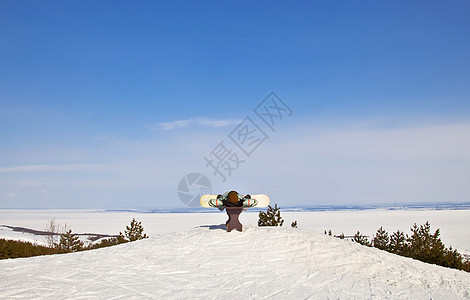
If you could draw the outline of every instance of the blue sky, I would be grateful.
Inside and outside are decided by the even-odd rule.
[[[175,189],[179,181],[186,173],[201,172],[208,176],[216,193],[235,188],[243,193],[266,193],[277,203],[285,206],[306,205],[442,201],[469,201],[470,183],[470,84],[470,22],[468,1],[381,1],[333,2],[234,1],[170,2],[142,1],[0,1],[0,207],[88,207],[92,208],[173,207],[182,206]],[[292,116],[283,120],[274,132],[262,126],[270,136],[226,182],[221,182],[205,165],[204,159],[247,115],[264,126],[252,111],[273,90],[293,111]]]

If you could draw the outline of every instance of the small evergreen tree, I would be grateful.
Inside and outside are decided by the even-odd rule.
[[[130,241],[126,239],[126,237],[121,233],[123,232],[119,232],[119,234],[117,238],[118,244],[125,243],[129,242]]]
[[[148,237],[144,232],[143,234],[144,229],[140,222],[136,221],[134,217],[131,222],[130,226],[126,226],[126,230],[124,231],[124,235],[120,232],[118,237],[118,241],[122,242],[123,240],[128,241],[134,241],[143,239]]]
[[[438,228],[433,235],[429,232],[431,227],[429,222],[426,222],[425,224],[418,227],[415,223],[411,229],[412,233],[411,236],[407,236],[407,251],[406,255],[412,258],[420,260],[426,262],[436,264],[440,264],[444,261],[445,253],[445,246],[439,237],[440,235],[440,231]]]
[[[280,215],[280,208],[279,206],[278,208],[276,203],[274,208],[269,205],[266,212],[259,211],[259,215],[258,226],[282,226],[284,221]]]
[[[353,237],[353,241],[365,246],[371,246],[370,242],[369,241],[367,236],[363,235],[358,231],[357,232]]]
[[[79,237],[75,234],[72,233],[72,229],[67,229],[66,225],[63,231],[65,232],[60,235],[60,240],[58,246],[59,251],[67,253],[71,252],[75,252],[81,250],[83,247],[83,242],[79,240]]]
[[[405,255],[406,243],[405,235],[403,231],[397,230],[397,231],[390,235],[390,238],[389,251],[396,254],[401,255]]]
[[[388,234],[381,226],[377,231],[377,232],[374,238],[373,239],[373,246],[379,249],[383,250],[387,250],[389,249],[389,245],[390,239]]]
[[[444,252],[444,261],[443,259],[442,265],[447,267],[465,270],[465,262],[461,254],[457,252],[457,250],[456,249],[452,249],[452,245],[450,247],[445,249]],[[466,270],[466,271],[470,271],[468,270]]]

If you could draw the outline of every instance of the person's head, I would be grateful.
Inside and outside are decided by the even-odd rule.
[[[238,193],[235,191],[230,191],[228,194],[228,201],[233,204],[239,203],[238,202]]]

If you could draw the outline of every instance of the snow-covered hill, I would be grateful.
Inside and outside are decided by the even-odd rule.
[[[248,226],[244,232],[225,232],[221,226],[207,226],[174,233],[166,233],[146,240],[95,250],[70,254],[37,257],[0,261],[0,298],[111,298],[207,298],[304,299],[308,298],[317,299],[451,299],[470,298],[470,273],[427,264],[350,242],[315,233],[308,230],[289,228],[261,228]]]
[[[46,246],[48,245],[48,241],[46,238],[46,232],[22,227],[16,227],[4,225],[0,225],[0,239],[13,240],[34,243],[32,244]],[[90,233],[86,234],[80,233],[77,235],[80,241],[83,242],[84,246],[89,246],[87,245],[98,243],[103,239],[108,239],[117,235],[97,234]],[[59,242],[60,237],[57,234],[55,242]]]

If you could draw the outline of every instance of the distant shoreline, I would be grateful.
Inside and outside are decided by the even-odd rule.
[[[285,212],[310,212],[333,211],[350,211],[373,210],[450,210],[470,210],[470,202],[442,202],[438,203],[408,203],[382,204],[346,205],[323,205],[301,206],[281,206],[281,210]],[[68,210],[68,211],[72,210],[94,212],[130,212],[147,214],[156,213],[220,213],[220,211],[216,209],[185,207],[178,207],[174,208],[0,208],[0,210]],[[260,210],[264,210],[266,208],[255,208],[247,209],[247,212],[257,212]]]

